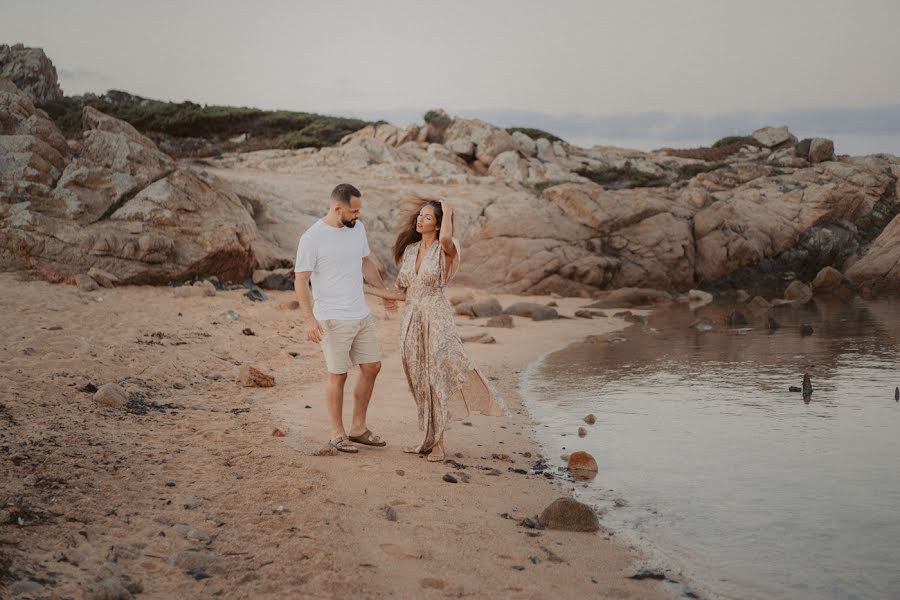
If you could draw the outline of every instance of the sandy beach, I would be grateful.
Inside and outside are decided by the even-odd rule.
[[[539,514],[554,498],[570,495],[573,483],[511,471],[529,468],[539,457],[530,422],[518,399],[519,372],[545,352],[589,335],[607,333],[625,325],[619,318],[563,319],[536,323],[516,316],[514,329],[483,329],[483,320],[456,319],[462,334],[489,331],[497,343],[466,346],[512,408],[510,419],[475,416],[454,425],[446,444],[455,464],[431,464],[400,449],[420,435],[397,353],[398,316],[388,318],[371,297],[385,357],[370,409],[370,427],[390,442],[385,449],[365,448],[357,455],[311,456],[328,436],[322,394],[323,363],[317,346],[305,340],[300,311],[280,309],[279,304],[293,299],[292,292],[271,292],[269,301],[253,303],[238,291],[219,292],[215,297],[177,298],[170,288],[127,287],[83,293],[71,286],[28,281],[3,273],[0,415],[0,519],[0,582],[6,598],[21,592],[50,598],[103,597],[104,590],[122,588],[146,598],[368,597],[651,598],[666,596],[656,581],[630,579],[639,557],[605,529],[595,534],[529,530],[516,520]],[[130,393],[127,409],[99,406],[82,387],[118,381]],[[237,385],[239,369],[248,364],[275,376],[274,388],[247,388]],[[560,314],[571,316],[584,300],[558,299]],[[520,298],[499,295],[504,306]],[[446,472],[455,475],[459,483],[444,482]],[[527,297],[528,301],[547,302],[550,297]]]

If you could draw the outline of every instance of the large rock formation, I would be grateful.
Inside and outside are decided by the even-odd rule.
[[[89,108],[84,108],[84,139],[70,148],[58,130],[10,80],[0,80],[0,183],[0,267],[4,269],[38,269],[70,277],[96,267],[110,273],[124,283],[167,283],[202,275],[237,280],[249,276],[254,268],[270,268],[288,263],[287,255],[262,239],[253,218],[261,203],[250,195],[240,195],[234,186],[197,168],[179,167],[130,125]]]
[[[58,82],[57,71],[42,49],[26,47],[22,44],[9,45],[0,43],[0,78],[8,79],[27,95],[34,103],[41,104],[63,100],[63,93]]]

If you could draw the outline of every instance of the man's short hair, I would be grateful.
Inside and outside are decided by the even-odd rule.
[[[331,197],[334,200],[346,205],[349,205],[352,197],[361,198],[361,193],[357,188],[349,184],[343,183],[336,186],[332,192]]]

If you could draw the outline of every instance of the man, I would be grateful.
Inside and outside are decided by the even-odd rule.
[[[376,378],[381,368],[379,347],[375,323],[364,298],[363,279],[374,287],[385,288],[375,263],[371,260],[364,224],[359,219],[362,202],[360,191],[352,185],[340,184],[332,191],[329,212],[306,231],[300,238],[295,265],[295,290],[305,321],[308,340],[321,344],[327,370],[326,398],[331,424],[330,445],[342,452],[355,453],[359,450],[355,443],[372,446],[386,446],[385,442],[369,430],[366,423],[367,410]],[[359,364],[360,376],[354,391],[354,411],[349,436],[344,428],[342,416],[344,387],[350,367]],[[395,309],[394,301],[385,301],[385,308],[390,311]]]

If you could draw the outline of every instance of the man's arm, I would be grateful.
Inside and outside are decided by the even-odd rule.
[[[362,258],[362,273],[365,282],[375,288],[386,289],[386,287],[374,261],[370,260],[369,255]],[[392,312],[396,309],[396,301],[391,299],[384,298],[384,306],[387,311]]]
[[[310,291],[309,283],[311,272],[295,272],[295,292],[306,326],[307,336],[309,340],[317,343],[322,341],[323,333],[321,326],[315,318],[312,309],[312,299]]]

